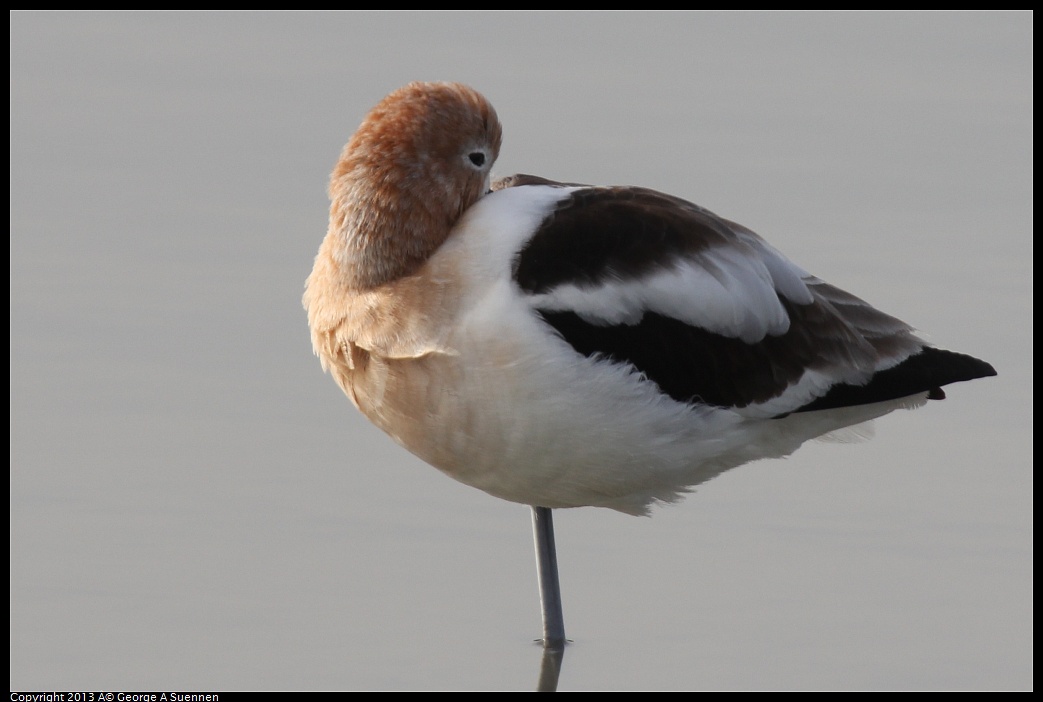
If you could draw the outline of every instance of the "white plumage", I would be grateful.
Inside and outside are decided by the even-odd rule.
[[[544,508],[596,505],[643,515],[652,503],[674,501],[689,488],[747,460],[788,455],[807,439],[943,395],[941,385],[994,374],[990,365],[967,356],[928,347],[907,324],[806,273],[751,231],[679,198],[640,188],[562,184],[531,176],[515,176],[491,184],[489,174],[499,151],[502,127],[486,98],[466,86],[450,83],[413,83],[391,94],[372,110],[346,147],[331,179],[330,226],[304,293],[316,354],[364,414],[410,451],[458,480],[505,499]]]

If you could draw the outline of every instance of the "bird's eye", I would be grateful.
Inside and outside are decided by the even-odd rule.
[[[484,165],[486,158],[485,154],[479,151],[469,153],[468,157],[472,164],[473,164],[477,167],[480,167]]]

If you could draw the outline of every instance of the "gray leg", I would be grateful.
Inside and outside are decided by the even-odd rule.
[[[562,649],[566,642],[564,628],[551,509],[533,506],[532,510],[535,546],[541,603],[543,616],[543,646],[549,649]]]

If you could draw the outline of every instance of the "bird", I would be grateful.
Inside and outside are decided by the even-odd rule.
[[[498,114],[483,94],[459,82],[414,82],[391,92],[370,110],[344,148],[329,178],[329,225],[303,293],[314,352],[342,390],[368,419],[416,456],[462,483],[532,509],[545,648],[561,649],[565,638],[551,510],[591,506],[646,516],[654,505],[672,503],[715,475],[753,460],[788,456],[808,440],[944,396],[943,385],[996,375],[993,366],[972,356],[940,349],[920,338],[911,326],[803,270],[753,231],[679,197],[636,186],[593,186],[522,174],[492,179],[503,136]]]

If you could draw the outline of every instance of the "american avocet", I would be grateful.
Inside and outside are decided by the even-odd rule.
[[[679,198],[637,187],[592,187],[518,175],[489,184],[501,142],[501,126],[490,102],[468,86],[451,83],[412,83],[390,94],[371,110],[345,148],[330,178],[330,223],[304,292],[315,352],[346,394],[367,417],[407,449],[455,479],[504,499],[533,506],[546,647],[565,643],[549,509],[596,505],[641,515],[655,502],[673,502],[693,486],[743,462],[789,454],[808,439],[943,395],[942,385],[996,374],[986,362],[929,346],[905,323],[804,272],[753,232]]]

